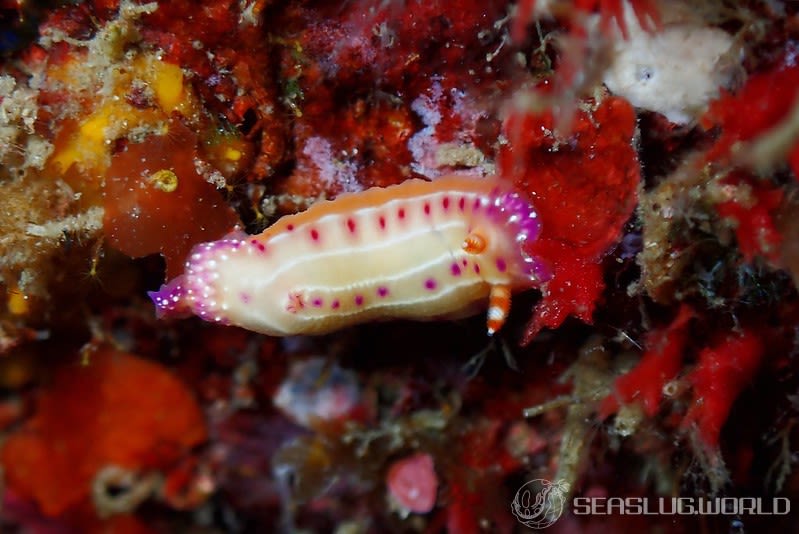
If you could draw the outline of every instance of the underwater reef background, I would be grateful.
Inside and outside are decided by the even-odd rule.
[[[799,3],[791,1],[525,0],[159,0],[0,0],[0,531],[13,533],[522,532],[525,512],[553,521],[547,532],[690,531],[717,532],[797,531],[799,523],[799,48]],[[146,294],[180,273],[193,246],[235,233],[258,234],[280,218],[326,199],[419,178],[433,180],[452,175],[502,178],[522,192],[540,216],[541,234],[524,245],[549,271],[541,287],[514,295],[510,317],[498,335],[486,337],[485,314],[453,321],[367,323],[323,336],[270,337],[193,318],[160,320]],[[517,506],[520,488],[535,478],[556,482],[561,498],[757,498],[792,503],[788,513],[637,514],[582,514],[570,505]]]

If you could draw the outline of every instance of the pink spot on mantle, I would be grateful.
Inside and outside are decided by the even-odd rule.
[[[354,299],[355,304],[358,306],[359,306],[363,305],[364,301],[364,299],[363,295],[356,295]]]
[[[348,229],[350,233],[354,233],[356,229],[356,225],[355,221],[351,218],[348,218],[346,222]]]
[[[436,281],[432,278],[428,278],[425,282],[424,286],[425,286],[426,289],[431,290],[435,289],[437,285]]]
[[[456,263],[451,264],[451,274],[454,276],[458,276],[461,274],[461,270],[460,266]]]
[[[502,258],[497,258],[496,262],[496,266],[499,272],[504,273],[507,269],[507,265],[504,259]]]
[[[315,229],[311,229],[310,232],[310,237],[313,239],[311,240],[318,241],[319,239],[319,232]]]
[[[388,288],[384,286],[380,286],[379,288],[378,286],[377,292],[378,296],[383,297],[387,296],[388,292]]]

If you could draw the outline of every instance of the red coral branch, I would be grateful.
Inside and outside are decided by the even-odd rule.
[[[751,262],[755,256],[762,256],[775,265],[779,263],[780,249],[782,238],[776,227],[774,218],[776,210],[782,205],[784,194],[783,190],[747,176],[740,173],[736,173],[723,180],[727,183],[748,188],[749,194],[738,194],[733,199],[718,204],[715,208],[721,217],[731,219],[735,224],[735,232],[739,247],[746,261]]]
[[[700,351],[698,365],[687,378],[694,387],[694,404],[688,411],[683,422],[684,427],[696,425],[699,436],[706,446],[714,448],[718,446],[721,429],[729,414],[732,404],[743,389],[752,379],[759,367],[764,353],[764,347],[759,335],[751,330],[745,330],[742,335],[729,335],[713,346]]]
[[[604,399],[599,410],[600,416],[604,418],[618,411],[620,403],[626,404],[636,400],[642,404],[645,413],[651,417],[657,413],[663,394],[663,388],[666,383],[676,377],[681,369],[683,356],[688,340],[688,326],[695,313],[690,306],[683,304],[674,320],[666,327],[653,330],[647,335],[646,350],[639,363],[632,370],[616,379],[613,392]]]
[[[717,126],[721,129],[721,134],[707,154],[708,160],[716,160],[728,157],[738,143],[752,140],[771,130],[784,120],[796,104],[799,91],[799,67],[793,54],[789,52],[775,67],[764,72],[753,74],[735,95],[725,91],[721,97],[711,103],[708,110],[699,122],[706,128]]]

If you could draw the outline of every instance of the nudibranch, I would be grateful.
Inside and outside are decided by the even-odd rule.
[[[389,319],[433,320],[462,318],[488,308],[487,328],[490,336],[502,327],[508,312],[512,291],[538,286],[547,279],[545,266],[525,252],[524,243],[538,238],[541,223],[535,210],[522,193],[497,178],[450,176],[430,181],[415,179],[385,188],[372,188],[359,193],[343,194],[331,201],[320,201],[303,212],[281,218],[259,235],[234,237],[197,245],[189,255],[184,273],[150,294],[160,317],[196,315],[208,321],[238,326],[269,335],[322,334],[365,321]]]

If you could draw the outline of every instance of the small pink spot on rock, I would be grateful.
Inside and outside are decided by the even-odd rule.
[[[386,483],[390,496],[399,506],[410,512],[422,514],[430,512],[435,507],[438,488],[438,480],[435,472],[433,459],[428,453],[419,453],[396,461],[389,467],[386,477]]]

